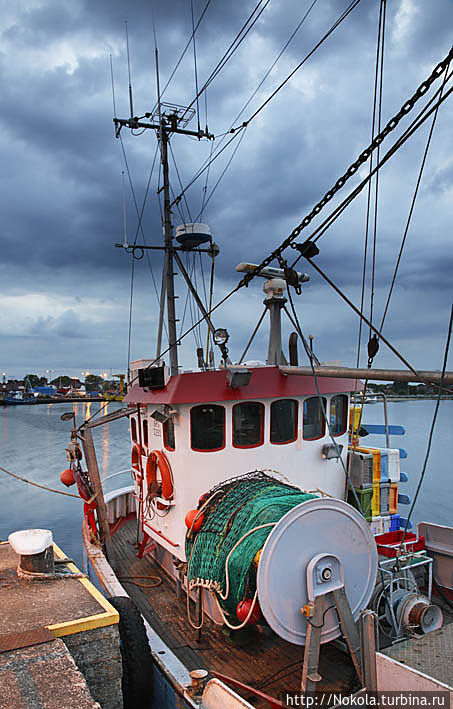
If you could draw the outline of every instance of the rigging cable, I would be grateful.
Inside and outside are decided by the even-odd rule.
[[[315,369],[314,362],[315,356],[311,348],[308,347],[300,325],[292,297],[289,283],[287,281],[287,288],[288,298],[293,315],[297,331],[301,338],[308,357],[314,379],[317,394],[324,420],[328,430],[329,436],[335,448],[337,459],[341,464],[345,475],[346,481],[357,505],[359,512],[362,508],[358,495],[352,482],[344,460],[341,455],[342,452],[332,431],[331,423],[327,414],[325,400],[322,396],[319,385],[319,379]]]
[[[384,157],[379,163],[370,173],[331,213],[312,233],[307,241],[315,243],[320,239],[352,201],[369,182],[377,169],[383,166],[404,143],[422,124],[443,102],[451,92],[451,89],[447,95],[442,98],[443,87],[441,87],[424,107],[400,137],[395,142]],[[427,113],[429,106],[433,103],[439,95],[441,98],[435,106]],[[299,261],[300,255],[292,265],[292,268]],[[451,71],[446,80],[449,81],[453,74]],[[323,198],[317,206],[324,202],[324,207],[326,203]],[[309,224],[311,219],[311,215],[316,210],[312,210],[312,212],[309,216]],[[358,161],[349,168],[349,170],[355,167]],[[338,190],[333,189],[334,193]],[[321,207],[317,212],[321,211]]]
[[[379,186],[379,168],[375,175],[374,219],[373,230],[372,268],[372,275],[370,295],[370,322],[373,323],[374,308],[375,286],[376,253],[377,235],[378,204]],[[377,119],[378,124],[377,129],[379,134],[381,132],[382,110],[383,82],[383,72],[385,29],[386,7],[386,0],[381,0],[381,38],[379,76],[378,116]],[[370,345],[372,338],[372,332],[370,328],[369,333],[369,348],[368,367],[371,367],[372,361],[374,357],[370,355]],[[380,161],[380,145],[377,145],[376,159],[378,166]]]
[[[143,214],[148,194],[155,163],[157,154],[157,150],[156,150],[150,172],[143,202],[142,209],[139,210],[134,187],[133,184],[122,136],[120,134],[119,138],[127,173],[132,196],[138,220],[138,224],[134,241],[134,246],[136,246],[139,231],[141,232],[143,244],[146,245],[145,235],[143,230],[142,221]],[[150,271],[153,284],[158,302],[160,303],[157,286],[151,262],[148,253],[147,256],[147,260]],[[134,255],[133,258],[138,259]]]
[[[173,161],[178,180],[180,187],[181,191],[183,189],[182,184],[181,178],[179,172],[174,154],[172,149],[171,142],[169,139],[168,143]],[[184,196],[184,200],[189,218],[190,222],[192,222],[193,221],[191,213],[186,197],[185,193]],[[182,222],[186,223],[184,218]]]
[[[417,181],[406,224],[400,249],[394,271],[385,307],[380,326],[381,331],[383,328],[384,324],[397,275],[402,255],[405,244],[413,213],[427,157],[432,137],[438,114],[439,105],[437,105],[435,110],[424,153]],[[440,92],[441,97],[444,89],[444,88],[449,77],[447,77],[448,67],[447,68]]]
[[[189,110],[199,97],[207,88],[218,75],[246,37],[270,2],[270,0],[266,0],[264,6],[258,11],[259,8],[263,1],[264,0],[259,0],[259,1],[236,36],[205,82],[203,86],[186,109]],[[253,16],[258,12],[257,16],[252,20]],[[248,23],[252,24],[247,28]]]
[[[352,302],[330,278],[313,262],[311,258],[306,256],[307,260],[313,267],[351,308],[359,317],[363,319],[366,324],[371,327],[376,334],[384,343],[419,380],[430,385],[430,382],[420,377],[420,375],[400,353],[383,335],[366,317]]]
[[[226,135],[228,135],[234,126],[251,102],[274,68],[290,44],[305,21],[318,0],[313,0],[310,6],[303,16],[294,30],[265,74],[239,113],[238,113],[230,126],[229,130],[222,135],[218,145],[220,147]]]
[[[211,163],[214,144],[214,141],[211,141],[211,144],[209,160],[206,172],[205,184],[203,188],[203,193],[202,204],[199,216],[200,220],[202,220],[206,201],[207,188],[208,184],[210,169],[210,165]]]
[[[131,271],[130,294],[129,314],[128,335],[128,340],[127,363],[127,380],[130,384],[130,367],[131,341],[132,319],[133,293],[135,264],[136,259],[132,253],[131,264]]]
[[[330,29],[312,49],[306,56],[284,81],[250,118],[239,126],[231,129],[227,132],[234,135],[219,151],[214,151],[214,155],[207,161],[205,161],[191,180],[184,190],[185,191],[191,187],[191,186],[228,146],[239,132],[245,129],[248,125],[270,101],[298,70],[314,53],[332,33],[361,0],[355,0],[337,20]]]
[[[203,210],[209,202],[231,164],[239,148],[246,133],[246,127],[242,133],[241,132],[240,138],[233,151],[227,163],[214,186],[211,191],[208,197],[204,202]],[[196,219],[198,221],[199,218],[201,218],[201,210]]]
[[[378,101],[378,87],[380,84],[378,119],[378,133],[381,133],[382,99],[382,87],[384,42],[385,20],[385,10],[386,0],[381,0],[379,7],[379,14],[375,69],[372,118],[371,133],[371,142],[375,139],[377,105]],[[371,203],[372,183],[372,179],[368,182],[365,233],[363,255],[360,311],[364,312],[369,232]],[[373,253],[372,282],[370,300],[370,321],[372,322],[374,295],[375,257],[377,221],[378,187],[378,171],[376,171],[375,180],[376,191],[375,200],[375,213],[374,230]],[[363,320],[359,318],[357,349],[356,366],[358,369],[360,362]],[[368,379],[366,379],[363,386],[363,392],[359,418],[358,429],[360,428],[366,391],[368,384]],[[374,158],[374,152],[370,157],[369,173],[373,172]],[[377,149],[377,163],[379,163],[380,153],[380,145]],[[356,405],[354,401],[354,418],[356,410]],[[372,335],[370,329],[369,336],[370,343]],[[372,363],[369,357],[368,368]],[[379,73],[382,79],[379,85]],[[356,379],[356,388],[359,383]]]
[[[383,130],[367,148],[361,152],[356,160],[336,182],[333,186],[315,206],[312,210],[282,243],[252,271],[243,277],[240,285],[247,285],[261,269],[267,266],[283,252],[311,222],[334,196],[357,171],[361,165],[367,161],[373,151],[387,136],[391,131],[395,129],[403,117],[408,114],[415,104],[428,90],[434,81],[441,76],[453,56],[453,46],[446,58],[435,67],[431,74],[418,88],[411,98],[405,102],[400,110],[387,124]],[[404,138],[399,140],[387,154],[380,164],[381,165],[393,155],[397,148],[403,144],[431,113],[433,109],[411,130],[407,132]],[[451,94],[451,89],[439,101],[439,105]],[[360,190],[368,181],[367,177],[361,185]]]
[[[252,115],[245,123],[246,126],[254,119],[275,96],[314,53],[338,27],[355,8],[359,4],[360,0],[353,0],[345,11],[340,16],[326,33],[306,56],[293,70],[286,78],[272,93],[266,100]]]

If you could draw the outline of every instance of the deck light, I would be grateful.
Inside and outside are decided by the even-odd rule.
[[[341,455],[343,449],[343,445],[341,444],[336,445],[332,444],[327,444],[322,447],[321,454],[322,459],[328,460],[331,459],[338,459]]]
[[[226,329],[222,328],[217,328],[219,329],[216,329],[213,335],[214,341],[215,344],[220,346],[226,344],[229,338],[229,335]]]
[[[227,379],[231,388],[233,389],[248,385],[252,376],[252,372],[248,369],[240,367],[229,367],[227,371]]]
[[[151,412],[150,416],[158,422],[163,424],[174,415],[178,414],[175,410],[166,405],[161,406],[157,407]]]

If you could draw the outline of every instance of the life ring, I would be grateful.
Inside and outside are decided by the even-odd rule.
[[[138,473],[137,477],[140,484],[143,475],[142,456],[144,455],[142,447],[137,443],[135,443],[132,448],[131,455],[131,468]]]
[[[161,496],[165,499],[170,501],[173,497],[174,489],[173,476],[169,462],[164,452],[156,449],[150,452],[147,458],[146,469],[146,477],[148,489],[151,483],[157,483],[157,471],[159,468],[161,479],[161,487],[162,485]]]

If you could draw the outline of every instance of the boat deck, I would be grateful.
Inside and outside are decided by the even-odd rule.
[[[383,652],[398,662],[405,664],[453,688],[453,623],[449,623],[437,630],[419,638],[415,642],[410,638],[385,649]]]
[[[231,677],[276,698],[286,692],[299,692],[304,649],[280,639],[271,630],[254,628],[244,633],[235,633],[236,639],[231,638],[223,629],[206,618],[199,641],[196,631],[188,624],[185,593],[181,599],[176,599],[175,584],[161,569],[146,558],[137,559],[135,546],[136,532],[136,520],[129,520],[112,536],[116,559],[116,574],[143,615],[168,646],[189,670],[204,669]],[[353,665],[348,655],[331,643],[321,647],[319,691],[348,694],[359,688]],[[241,694],[256,707],[268,707],[268,703],[249,694]],[[159,576],[162,581],[158,587],[144,588],[153,583],[142,576],[149,577]],[[195,605],[191,603],[191,613],[195,617]],[[133,576],[136,580],[123,578]]]

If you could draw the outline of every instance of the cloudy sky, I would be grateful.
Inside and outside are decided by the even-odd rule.
[[[154,110],[156,97],[155,38],[159,49],[160,85],[164,88],[192,33],[191,2],[187,0],[3,0],[0,22],[1,156],[0,366],[11,378],[29,372],[76,375],[82,371],[124,371],[127,366],[131,256],[113,246],[124,239],[122,172],[125,176],[126,229],[129,243],[137,237],[137,208],[141,210],[156,149],[156,137],[151,130],[140,136],[122,132],[124,153],[113,132],[112,65],[116,115],[129,117],[125,20],[127,24],[135,115]],[[173,215],[173,225],[198,218],[204,194],[209,198],[203,213],[221,250],[216,262],[215,303],[239,281],[234,266],[244,260],[259,262],[290,233],[370,141],[379,2],[363,0],[273,99],[190,188]],[[213,143],[175,135],[172,141],[171,184],[176,197],[208,158],[226,144],[221,135],[251,117],[275,89],[304,58],[350,4],[348,0],[262,0],[259,19],[199,100],[199,123],[217,137]],[[384,333],[416,368],[440,368],[452,296],[452,282],[453,100],[446,100],[439,111]],[[453,9],[452,0],[394,0],[388,3],[385,38],[382,122],[386,123],[450,50]],[[429,119],[380,172],[374,310],[376,322],[380,322],[430,127]],[[297,267],[311,274],[311,282],[295,300],[305,334],[312,334],[319,360],[356,363],[358,319],[306,262]],[[366,211],[366,190],[320,239],[317,264],[359,305]],[[210,1],[196,34],[197,81],[201,88],[257,5],[254,1]],[[131,358],[154,356],[160,261],[155,251],[134,264],[134,277]],[[262,311],[262,279],[256,279],[215,312],[214,324],[229,328],[231,357],[237,360]],[[166,102],[189,106],[195,97],[194,53],[191,44],[161,99]],[[137,243],[158,244],[162,235],[158,196],[159,171],[155,165]],[[178,276],[178,315],[182,332],[191,325],[192,312]],[[191,367],[197,341],[191,333],[182,343],[182,366]],[[264,324],[249,359],[265,359],[267,329]],[[208,287],[209,263],[194,270],[200,294]],[[401,366],[382,345],[375,367]],[[264,82],[260,84],[306,12],[307,17]],[[206,6],[206,0],[192,0],[195,24]],[[340,194],[344,196],[368,173],[365,166]],[[392,145],[400,129],[386,139],[383,151]],[[370,310],[369,273],[364,312]],[[197,129],[197,116],[187,128]]]

